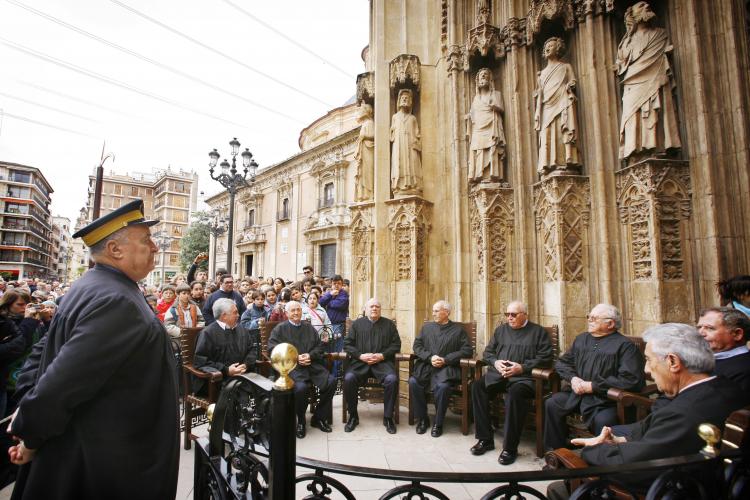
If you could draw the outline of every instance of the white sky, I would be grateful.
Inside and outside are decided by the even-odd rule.
[[[295,154],[300,130],[329,110],[344,103],[356,93],[356,74],[365,71],[360,52],[368,42],[368,2],[364,0],[66,0],[0,0],[0,159],[40,168],[54,189],[51,213],[75,219],[86,200],[87,177],[99,163],[103,140],[116,161],[106,160],[105,173],[149,172],[153,167],[194,170],[200,175],[200,187],[208,196],[223,189],[207,175],[208,152],[216,147],[222,156],[230,155],[229,141],[234,137],[251,150],[261,169]],[[154,65],[51,21],[50,17],[227,91],[222,92]],[[29,51],[157,96],[206,114],[199,114],[139,94],[30,55]],[[125,5],[238,61],[231,61],[139,16]],[[276,33],[274,29],[333,64],[328,64]],[[73,133],[23,121],[15,116],[78,132]],[[230,5],[235,4],[272,28],[268,28]],[[245,65],[284,83],[274,82]],[[282,84],[297,88],[315,98],[306,96]],[[40,13],[33,13],[19,5],[30,7]],[[266,110],[247,101],[271,108]]]

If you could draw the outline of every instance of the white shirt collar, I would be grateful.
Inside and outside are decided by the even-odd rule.
[[[225,330],[231,330],[231,328],[225,323],[219,320],[216,320],[216,323],[220,326]]]
[[[681,389],[677,394],[681,393],[687,389],[703,383],[707,382],[716,378],[716,376],[710,376],[710,377],[691,383]]]
[[[727,359],[739,355],[744,354],[750,351],[746,345],[742,345],[729,350],[721,352],[715,353],[715,360]]]

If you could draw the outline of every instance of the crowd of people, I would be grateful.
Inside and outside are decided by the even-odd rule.
[[[340,387],[349,416],[343,431],[354,432],[359,424],[358,388],[372,377],[383,385],[383,425],[388,433],[397,433],[398,389],[395,355],[405,349],[395,322],[381,315],[382,305],[376,297],[366,301],[363,314],[346,327],[350,309],[348,281],[341,276],[320,277],[307,265],[300,280],[243,276],[240,280],[220,268],[212,279],[201,267],[209,256],[199,254],[186,274],[158,287],[142,284],[157,252],[139,199],[97,220],[76,233],[90,249],[95,266],[71,286],[37,280],[0,282],[0,373],[7,389],[0,392],[0,414],[12,416],[8,429],[8,454],[1,479],[5,484],[17,477],[15,498],[43,498],[53,492],[64,497],[96,497],[116,491],[121,497],[172,498],[176,487],[179,419],[172,340],[186,327],[200,327],[193,366],[207,372],[218,371],[226,378],[254,370],[261,358],[259,334],[263,322],[278,321],[268,340],[268,352],[284,341],[295,346],[299,354],[296,368],[290,374],[295,382],[298,439],[306,437],[307,389],[318,387],[317,404],[309,426],[332,433],[331,401]],[[598,304],[588,313],[588,330],[575,337],[572,346],[555,361],[548,333],[530,320],[529,307],[517,299],[506,304],[505,319],[490,336],[482,356],[487,372],[470,386],[477,443],[467,451],[480,456],[495,448],[489,401],[501,394],[505,397],[502,448],[497,461],[504,466],[515,462],[524,422],[534,396],[532,369],[553,366],[564,386],[545,400],[543,437],[546,449],[582,445],[582,456],[592,465],[617,464],[697,452],[702,445],[694,429],[698,423],[709,422],[721,427],[729,413],[750,403],[750,353],[747,346],[750,329],[750,276],[739,276],[719,283],[721,306],[702,310],[696,325],[664,323],[640,332],[646,344],[644,353],[622,333],[621,312],[612,304]],[[451,319],[452,304],[440,299],[432,306],[433,322],[426,322],[413,340],[414,367],[408,379],[409,396],[416,416],[416,433],[440,438],[452,388],[460,381],[460,361],[474,355],[466,330]],[[639,392],[650,377],[662,392],[645,421],[619,426],[614,402],[606,397],[610,388]],[[569,441],[566,416],[578,413],[594,438]],[[327,368],[326,352],[346,352],[349,361]],[[434,417],[428,416],[428,392],[436,403]],[[565,496],[565,492],[551,487],[551,494]],[[206,390],[197,379],[193,391]]]

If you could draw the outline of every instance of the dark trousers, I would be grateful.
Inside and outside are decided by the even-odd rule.
[[[475,422],[475,437],[479,440],[494,440],[491,427],[489,411],[489,402],[499,394],[505,391],[505,413],[503,449],[516,453],[520,439],[526,416],[529,409],[529,402],[534,398],[535,394],[533,383],[529,381],[517,381],[511,384],[504,380],[486,387],[486,376],[482,376],[480,380],[473,383],[471,387],[472,403]]]
[[[360,385],[358,377],[352,371],[347,371],[344,376],[343,388],[344,398],[349,414],[357,416],[358,394],[358,390]],[[395,374],[387,374],[380,382],[384,388],[384,417],[389,418],[393,418],[396,401],[398,393],[398,380]],[[371,370],[364,378],[373,376]]]
[[[325,387],[319,388],[319,396],[318,403],[312,417],[318,420],[324,420],[328,421],[329,417],[332,413],[332,401],[335,391],[336,385],[333,376],[329,374],[327,383]],[[312,382],[308,380],[306,381],[295,381],[294,389],[295,405],[295,409],[297,417],[299,423],[305,423],[305,413],[308,402],[308,391]]]
[[[410,390],[410,396],[412,407],[417,420],[422,420],[427,418],[427,405],[426,394],[431,382],[429,381],[422,383],[414,377],[410,377],[408,381]],[[433,390],[433,397],[436,409],[436,413],[434,425],[442,426],[449,402],[452,388],[452,384],[448,382],[442,382],[436,384]]]
[[[549,397],[545,402],[544,446],[546,450],[551,450],[568,446],[568,429],[566,418],[570,414],[578,412],[578,408],[569,408],[566,404],[569,397],[569,392],[558,392]],[[595,410],[593,414],[589,419],[589,430],[595,435],[599,435],[604,426],[611,426],[617,423],[617,411],[615,407],[602,407]]]

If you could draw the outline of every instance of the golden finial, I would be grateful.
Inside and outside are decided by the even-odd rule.
[[[206,411],[206,416],[209,423],[211,423],[213,419],[214,411],[215,407],[215,403],[211,403],[208,407]]]
[[[297,349],[292,345],[288,343],[281,343],[274,348],[271,354],[271,362],[274,368],[280,375],[274,384],[274,388],[280,390],[289,390],[294,386],[294,382],[288,375],[297,365],[298,353]]]
[[[701,451],[702,455],[712,458],[714,457],[719,453],[715,445],[720,441],[721,435],[719,428],[713,424],[705,423],[699,426],[698,431],[698,435],[706,442],[706,446]]]

